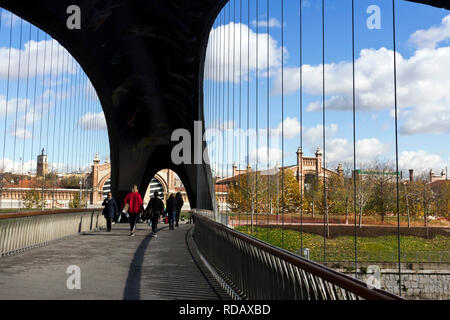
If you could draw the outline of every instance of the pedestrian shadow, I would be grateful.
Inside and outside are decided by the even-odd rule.
[[[142,266],[146,250],[152,238],[152,233],[150,232],[142,241],[139,246],[136,250],[130,265],[123,296],[123,300],[140,300],[140,290],[142,271]],[[157,229],[157,233],[162,230],[169,227],[165,226]]]
[[[82,233],[79,235],[84,236],[98,236],[115,237],[129,237],[129,235],[127,234],[116,234],[108,233],[104,232],[106,233]]]

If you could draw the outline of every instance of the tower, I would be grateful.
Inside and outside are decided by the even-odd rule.
[[[319,177],[322,172],[322,153],[320,149],[321,148],[317,148],[315,155],[316,157],[316,173]]]
[[[48,158],[46,154],[45,156],[45,151],[43,148],[42,151],[41,155],[38,155],[37,160],[37,176],[44,176],[48,174]]]

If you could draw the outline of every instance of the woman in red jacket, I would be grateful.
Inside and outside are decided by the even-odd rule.
[[[130,236],[134,236],[135,234],[136,223],[138,219],[139,215],[143,210],[143,203],[141,195],[139,194],[137,185],[133,185],[132,190],[132,192],[128,193],[123,203],[122,208],[124,208],[125,204],[129,204],[128,211],[130,223]]]

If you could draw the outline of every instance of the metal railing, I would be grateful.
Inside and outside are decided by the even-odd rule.
[[[102,215],[102,210],[82,209],[73,209],[69,210],[48,211],[40,212],[27,212],[21,213],[0,215],[0,256],[5,256],[24,251],[29,249],[43,246],[52,241],[64,238],[78,233],[96,230],[106,226],[106,221]]]
[[[285,250],[273,246],[230,228],[218,221],[217,215],[198,210],[195,214],[195,225],[194,238],[198,246],[210,264],[214,266],[220,274],[224,275],[231,285],[239,289],[242,293],[243,297],[248,299],[265,300],[281,299],[292,300],[399,300],[403,298],[389,292],[375,288],[371,288],[365,283],[321,265],[297,256]]]

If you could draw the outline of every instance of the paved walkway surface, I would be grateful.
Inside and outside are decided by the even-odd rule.
[[[192,239],[189,232],[193,225],[184,224],[172,231],[164,224],[158,224],[157,238],[151,237],[149,227],[145,224],[138,224],[136,236],[130,238],[127,224],[114,224],[112,232],[102,231],[78,235],[52,243],[47,246],[11,256],[0,258],[0,299],[29,299],[33,300],[60,299],[107,299],[153,299],[157,300],[188,299],[228,299],[227,295],[199,261],[196,251],[192,246]],[[81,290],[69,290],[66,283],[71,274],[66,273],[68,267],[73,265],[78,266],[81,272]]]

